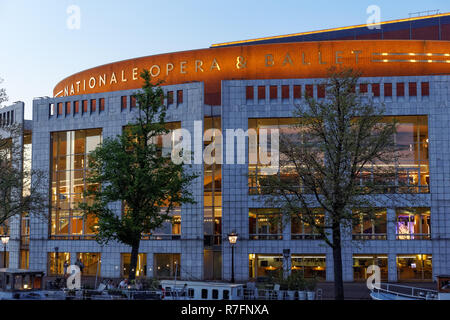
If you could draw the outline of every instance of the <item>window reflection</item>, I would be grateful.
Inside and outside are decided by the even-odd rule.
[[[136,271],[136,277],[145,277],[147,274],[147,255],[142,253],[138,255]],[[121,256],[121,276],[125,278],[129,276],[131,260],[131,254],[129,253],[122,253]]]
[[[382,193],[400,192],[403,193],[429,193],[429,157],[428,120],[427,116],[399,116],[395,117],[385,117],[382,122],[391,122],[395,120],[397,123],[397,132],[394,137],[398,152],[391,165],[396,176],[391,178],[374,176],[374,173],[379,173],[385,171],[387,165],[383,163],[376,163],[366,166],[366,170],[360,173],[359,182],[362,187],[370,181],[380,186]],[[257,135],[258,147],[256,151],[249,148],[249,158],[257,159],[257,164],[248,164],[249,176],[249,192],[253,194],[261,192],[260,185],[261,178],[267,173],[267,169],[270,165],[264,165],[259,156],[260,140],[259,136],[263,129],[267,131],[267,138],[268,142],[267,149],[270,150],[270,130],[277,128],[280,130],[280,138],[285,137],[292,141],[303,139],[299,129],[291,127],[299,120],[294,118],[266,118],[262,119],[248,119],[248,128],[256,131]],[[294,169],[286,166],[280,168],[279,172],[280,178],[294,186],[301,187]],[[283,163],[283,155],[280,153],[280,163]],[[306,189],[302,192],[308,192]]]
[[[266,277],[276,277],[283,268],[283,258],[281,254],[249,254],[249,275],[251,278]]]
[[[101,265],[100,254],[101,253],[77,253],[77,258],[78,260],[79,258],[83,265],[82,275],[87,276],[100,276]]]
[[[92,217],[83,217],[83,213],[77,209],[79,203],[87,200],[83,198],[83,193],[87,186],[86,177],[89,171],[88,160],[88,155],[101,143],[102,135],[102,129],[89,129],[86,130],[55,132],[51,134],[52,144],[52,182],[51,186],[52,190],[51,203],[51,236],[64,237],[76,237],[94,234],[95,219]]]
[[[70,253],[68,252],[49,252],[48,255],[48,274],[51,275],[63,275],[67,272],[67,268],[70,264]]]
[[[402,240],[417,240],[430,239],[431,235],[431,225],[430,208],[398,208],[396,211],[396,231],[397,239]]]
[[[324,210],[316,208],[318,209],[312,209],[314,214],[316,214],[313,221],[311,216],[311,220],[307,219],[300,214],[291,218],[291,240],[314,240],[319,238],[319,233],[312,227],[311,222],[318,226],[324,226],[324,221],[325,223],[323,211]]]
[[[373,212],[365,210],[359,209],[361,210],[354,210],[353,232],[352,236],[354,240],[387,240],[387,224],[386,209],[377,209]]]
[[[291,268],[292,270],[300,273],[305,278],[313,278],[315,277],[323,280],[326,279],[326,255],[299,255],[293,254],[291,258]]]
[[[353,255],[353,273],[355,281],[362,280],[366,280],[372,273],[372,272],[368,274],[367,271],[368,267],[372,265],[378,266],[380,269],[380,278],[383,282],[388,280],[388,255]]]
[[[279,210],[275,209],[249,209],[249,236],[251,240],[277,240],[282,239],[282,218]]]
[[[397,264],[398,280],[432,280],[432,255],[420,254],[415,255],[397,255]]]
[[[157,278],[162,279],[171,279],[175,277],[175,275],[180,278],[180,254],[172,253],[168,254],[154,254],[154,274]]]

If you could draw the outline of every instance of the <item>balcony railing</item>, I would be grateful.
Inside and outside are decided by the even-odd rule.
[[[387,234],[385,233],[378,234],[374,233],[370,234],[352,234],[352,239],[355,240],[387,240]]]
[[[52,240],[95,240],[95,235],[50,235],[49,239]]]
[[[430,233],[426,233],[424,234],[396,234],[396,239],[399,240],[431,240],[431,235]]]
[[[281,240],[283,239],[283,235],[281,234],[250,234],[249,237],[250,240]]]
[[[291,234],[291,240],[318,240],[320,239],[320,235],[316,234]]]
[[[143,235],[141,239],[142,240],[179,240],[181,239],[181,235],[179,234],[155,234],[151,235]]]

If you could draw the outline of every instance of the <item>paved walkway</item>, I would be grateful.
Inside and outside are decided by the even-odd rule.
[[[344,292],[346,300],[370,300],[369,291],[367,287],[366,282],[354,282],[350,283],[344,283]],[[317,288],[322,289],[323,293],[323,300],[330,300],[334,299],[334,282],[322,282],[318,284]],[[396,284],[421,288],[435,290],[437,290],[437,285],[433,282],[421,282],[407,283],[401,282]]]

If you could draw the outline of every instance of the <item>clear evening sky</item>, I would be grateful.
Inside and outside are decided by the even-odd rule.
[[[331,1],[317,0],[312,1],[290,0],[151,0],[0,0],[0,77],[6,81],[0,86],[5,87],[10,98],[6,105],[18,100],[26,102],[26,118],[30,120],[33,97],[51,96],[54,85],[65,77],[82,70],[115,61],[167,52],[206,48],[215,43],[318,30],[329,28],[365,24],[369,16],[366,12],[367,6],[374,5],[381,7],[381,21],[410,17],[408,13],[437,9],[442,13],[450,12],[450,0],[335,0]],[[80,29],[68,29],[67,22],[69,16],[67,10],[72,4],[80,8]]]

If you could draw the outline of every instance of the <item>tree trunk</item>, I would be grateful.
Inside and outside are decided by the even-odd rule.
[[[136,276],[137,265],[138,255],[139,251],[140,241],[136,241],[132,246],[130,261],[129,280],[130,281],[135,280]]]
[[[342,259],[341,240],[341,236],[340,225],[338,224],[333,230],[333,250],[334,272],[334,282],[335,300],[344,300],[343,272],[342,267]]]

